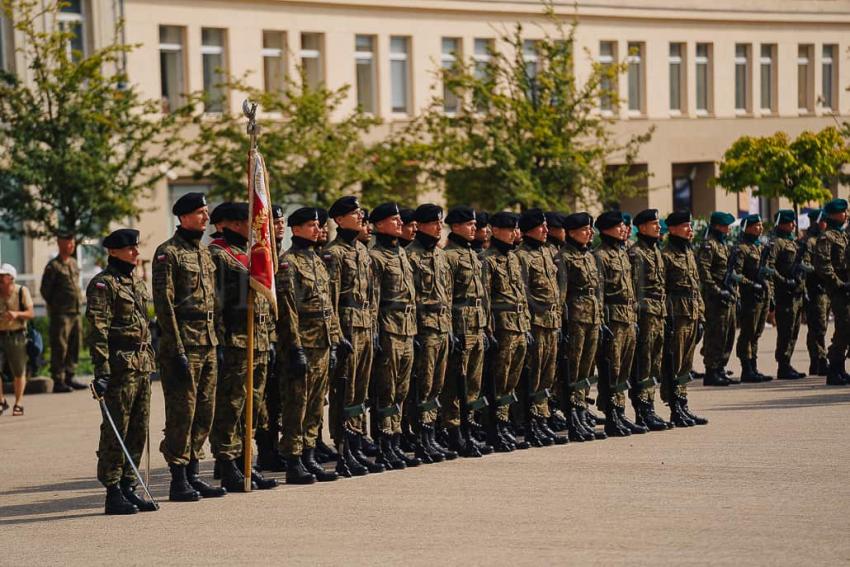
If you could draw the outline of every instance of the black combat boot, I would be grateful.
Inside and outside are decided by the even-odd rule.
[[[135,492],[135,487],[132,480],[126,479],[122,479],[120,482],[120,489],[122,494],[129,503],[135,506],[139,511],[144,512],[156,511],[160,508],[156,502],[145,500]]]
[[[444,453],[432,442],[433,429],[433,425],[429,423],[420,425],[420,442],[423,448],[424,453],[428,455],[433,463],[438,463],[446,460]]]
[[[826,358],[818,359],[817,368],[817,372],[814,374],[821,376],[826,376],[829,371],[829,363]]]
[[[664,431],[668,429],[667,422],[663,421],[660,417],[655,414],[652,402],[640,401],[635,405],[636,419],[636,423],[645,427],[652,431]]]
[[[245,478],[240,467],[238,467],[235,460],[231,460],[224,458],[217,459],[219,465],[219,469],[221,473],[221,485],[227,492],[234,493],[241,493],[246,492],[245,487]]]
[[[604,425],[604,419],[600,421],[593,418],[592,413],[587,407],[579,407],[576,411],[579,419],[588,431],[591,432],[596,440],[600,440],[607,439],[607,434],[602,430],[596,430],[596,424]]]
[[[803,378],[807,375],[798,372],[791,366],[789,362],[785,361],[781,361],[778,363],[777,376],[778,380],[793,380]]]
[[[569,441],[568,437],[564,436],[560,436],[555,433],[549,426],[547,422],[547,418],[541,416],[538,419],[538,428],[541,432],[543,434],[550,438],[554,445],[563,445],[568,443]]]
[[[391,446],[398,458],[402,460],[407,467],[416,467],[422,464],[421,460],[416,457],[408,457],[401,447],[401,442],[402,434],[397,433],[392,436],[391,442]]]
[[[315,455],[315,460],[319,463],[334,461],[338,458],[337,451],[323,442],[323,427],[320,427],[318,433],[314,455]]]
[[[364,434],[361,437],[361,449],[364,455],[371,458],[374,458],[378,456],[378,450],[379,452],[378,444],[371,439],[371,438]]]
[[[378,440],[378,446],[379,450],[376,462],[380,463],[388,470],[401,470],[406,468],[405,462],[398,457],[393,448],[391,437],[388,435],[381,434]]]
[[[729,381],[730,385],[737,385],[741,383],[740,379],[736,379],[733,374],[733,372],[722,367],[719,367],[718,370],[719,375],[726,378]]]
[[[139,512],[138,508],[126,498],[119,486],[117,484],[106,487],[105,514],[110,515],[126,515],[135,514]]]
[[[750,359],[741,359],[741,368],[742,366],[741,381],[743,383],[762,383],[762,378],[756,373],[752,367],[752,363]]]
[[[278,452],[275,446],[274,439],[277,435],[277,431],[258,429],[255,434],[255,438],[257,445],[257,463],[256,468],[262,471],[281,472],[285,472],[286,468],[286,461]]]
[[[680,404],[681,398],[674,396],[673,397],[669,404],[671,412],[671,416],[670,421],[674,427],[682,428],[683,427],[693,427],[695,424],[684,412]]]
[[[432,448],[443,455],[445,461],[456,460],[459,454],[438,442],[436,436],[436,426],[432,424],[428,430],[428,439]]]
[[[605,418],[602,416],[594,413],[589,406],[589,405],[593,403],[589,398],[587,401],[588,405],[584,409],[586,416],[585,422],[589,422],[593,427],[603,425],[605,424]]]
[[[679,397],[679,405],[684,414],[696,425],[708,425],[708,419],[698,416],[692,412],[689,408],[688,404],[688,400],[686,397],[682,397],[676,396]]]
[[[227,490],[223,487],[214,487],[202,480],[199,475],[199,461],[196,459],[191,459],[186,469],[187,481],[203,498],[212,498],[226,496]]]
[[[649,431],[648,427],[641,425],[636,424],[627,418],[625,411],[625,407],[617,406],[616,405],[616,409],[620,423],[626,428],[633,434],[644,434]]]
[[[767,382],[773,380],[773,376],[763,374],[758,370],[757,363],[757,358],[753,357],[751,360],[751,366],[753,371],[763,382]]]
[[[186,465],[169,464],[169,468],[171,473],[171,479],[169,491],[169,500],[177,502],[191,502],[201,500],[201,495],[188,483],[186,473]]]
[[[354,436],[348,431],[344,431],[345,441],[342,446],[342,453],[341,457],[337,462],[337,473],[341,476],[364,476],[370,473],[368,468],[359,462],[355,456],[352,449],[353,439]]]
[[[826,377],[826,386],[841,386],[848,385],[848,381],[844,378],[845,372],[844,362],[842,359],[841,363],[830,363]]]
[[[731,383],[720,368],[707,368],[703,380],[703,386],[729,386]]]
[[[265,478],[256,467],[252,465],[251,470],[252,489],[265,490],[275,488],[278,484],[277,480],[269,478],[270,479]],[[240,455],[235,461],[237,467],[239,471],[244,471],[244,456]]]
[[[426,435],[424,429],[420,425],[420,431],[417,437],[414,450],[414,455],[420,460],[422,464],[432,464],[436,461],[434,461],[428,448]]]
[[[315,459],[315,449],[311,448],[304,448],[300,459],[306,470],[313,474],[318,482],[325,482],[334,481],[338,479],[337,473],[333,471],[326,471]]]
[[[567,419],[563,412],[556,407],[552,407],[552,400],[550,400],[550,411],[551,415],[548,421],[548,426],[554,433],[566,431],[568,426]]]
[[[533,416],[528,416],[528,418],[524,430],[524,440],[532,447],[537,447],[537,448],[545,446],[543,437],[540,433],[537,427]],[[546,441],[551,445],[547,437]]]
[[[660,416],[659,416],[655,410],[654,399],[649,404],[651,414],[658,420],[665,425],[667,429],[672,429],[674,425],[670,422],[665,420]]]
[[[630,430],[620,423],[619,416],[616,406],[610,403],[605,412],[605,424],[604,429],[606,434],[610,437],[623,437],[630,436],[631,434]]]
[[[582,422],[582,421],[578,414],[577,408],[571,407],[567,416],[567,431],[569,440],[577,442],[585,442],[594,440],[595,436],[593,431],[587,428],[586,424]]]
[[[296,484],[301,485],[312,484],[316,482],[316,478],[311,472],[306,469],[301,460],[301,457],[296,455],[291,455],[286,457],[287,464],[286,479],[286,484]]]
[[[354,458],[371,473],[375,474],[378,473],[385,472],[386,468],[382,464],[371,461],[362,450],[364,437],[360,434],[353,432],[347,432],[351,451]]]

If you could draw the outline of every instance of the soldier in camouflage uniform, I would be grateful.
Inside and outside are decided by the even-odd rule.
[[[413,217],[419,228],[414,241],[406,250],[413,270],[417,301],[417,330],[411,388],[416,396],[407,396],[411,413],[408,417],[417,426],[416,455],[425,463],[439,462],[457,457],[456,453],[448,450],[437,443],[435,435],[435,424],[437,420],[440,394],[443,388],[449,355],[454,337],[452,335],[451,292],[452,278],[445,252],[438,246],[443,226],[443,212],[441,207],[431,204],[423,204],[416,209]]]
[[[479,457],[492,451],[492,447],[477,440],[472,434],[472,412],[483,407],[483,402],[480,398],[485,351],[488,345],[495,346],[495,339],[485,338],[486,323],[484,307],[487,296],[481,277],[481,260],[472,247],[476,226],[475,210],[462,206],[451,209],[445,219],[451,230],[444,252],[451,272],[450,286],[453,335],[458,340],[449,360],[449,369],[442,395],[443,407],[442,421],[448,432],[449,448],[465,457]],[[466,392],[465,401],[461,402],[462,390]],[[465,407],[468,415],[462,415]]]
[[[213,417],[217,368],[216,349],[218,343],[215,326],[216,303],[214,274],[215,268],[207,248],[201,241],[209,218],[205,197],[202,193],[188,193],[176,201],[172,209],[180,224],[173,237],[159,246],[154,255],[152,271],[154,308],[161,333],[158,354],[158,362],[165,403],[165,428],[160,450],[169,466],[172,477],[169,494],[171,501],[194,501],[200,498],[222,496],[225,492],[209,485],[198,477],[199,460],[204,458],[203,446],[209,433]]]
[[[660,234],[659,213],[657,209],[647,209],[637,214],[633,220],[638,230],[636,243],[628,249],[627,254],[631,263],[633,284],[638,302],[638,328],[635,357],[631,380],[630,397],[635,410],[636,422],[654,431],[667,430],[667,423],[656,415],[654,408],[656,386],[661,379],[664,344],[664,326],[666,314],[665,271],[664,262],[660,248]]]
[[[284,401],[282,449],[287,458],[287,482],[302,484],[316,480],[323,482],[337,480],[337,472],[325,470],[315,459],[315,450],[323,415],[323,403],[329,377],[334,370],[339,356],[345,357],[351,353],[351,344],[340,334],[339,321],[333,300],[331,278],[315,247],[320,232],[318,210],[305,206],[291,214],[288,221],[292,234],[292,246],[282,257],[277,281],[280,287],[278,294],[289,298],[279,302],[279,319],[285,323],[279,326],[281,344],[295,345],[289,351],[289,366],[297,370],[286,373],[280,385],[287,390],[281,397]]]
[[[633,288],[631,264],[625,250],[625,242],[627,234],[621,211],[606,211],[596,219],[595,227],[601,232],[601,244],[593,253],[602,278],[603,294],[603,339],[597,357],[597,364],[599,371],[599,393],[597,405],[606,414],[605,431],[608,436],[627,436],[633,433],[645,433],[649,430],[628,420],[625,415],[626,393],[635,351],[637,322],[635,293]]]
[[[632,230],[633,220],[632,215],[626,212],[622,212],[623,217],[624,243],[624,247],[627,252],[636,242],[636,240],[632,239]]]
[[[531,332],[533,340],[527,356],[528,378],[529,414],[526,421],[526,440],[533,446],[545,446],[568,443],[568,438],[556,435],[547,424],[550,414],[548,397],[555,385],[558,350],[562,320],[561,288],[559,284],[557,269],[551,250],[546,248],[548,229],[544,212],[537,208],[527,210],[520,216],[519,227],[523,234],[523,241],[516,253],[519,259],[525,286],[525,293],[531,320]]]
[[[689,211],[679,211],[669,214],[666,221],[669,231],[667,243],[663,251],[667,297],[667,336],[665,350],[667,355],[666,370],[663,376],[661,391],[662,400],[669,405],[671,412],[670,422],[676,427],[684,427],[707,424],[708,420],[692,413],[688,407],[687,384],[690,380],[695,349],[701,335],[705,317],[704,306],[700,292],[699,270],[691,246],[693,231],[691,224],[691,215]]]
[[[418,228],[415,219],[415,210],[408,208],[400,208],[400,214],[402,221],[402,234],[399,238],[399,245],[404,248],[408,246],[412,243]]]
[[[513,233],[518,227],[518,216],[508,212],[499,212],[491,217],[492,234],[489,247],[482,255],[483,274],[482,281],[488,301],[484,305],[488,323],[487,333],[496,339],[496,345],[489,355],[485,378],[492,381],[493,411],[490,416],[495,420],[490,442],[498,452],[508,452],[518,448],[527,449],[530,445],[525,441],[518,441],[511,430],[509,419],[510,406],[513,402],[513,395],[521,376],[530,337],[530,321],[522,272],[513,241]]]
[[[775,248],[775,272],[774,276],[776,311],[777,343],[775,354],[778,364],[777,379],[798,379],[807,376],[792,367],[790,363],[799,333],[802,315],[806,273],[813,270],[804,244],[795,241],[796,215],[793,210],[780,210],[777,214],[775,227],[772,236]]]
[[[818,238],[815,249],[814,266],[818,275],[828,292],[835,326],[828,352],[829,369],[826,380],[826,385],[850,385],[850,377],[844,369],[850,343],[850,334],[847,330],[850,326],[850,269],[848,269],[850,250],[847,233],[843,230],[847,219],[848,201],[843,199],[833,199],[824,206],[822,218],[826,220],[827,228]]]
[[[244,492],[245,480],[243,474],[243,443],[245,419],[252,419],[256,425],[264,394],[269,351],[271,347],[271,333],[274,325],[269,300],[260,294],[254,294],[253,381],[253,416],[245,416],[246,396],[245,383],[248,370],[248,334],[247,323],[250,282],[247,247],[250,228],[248,203],[236,203],[228,212],[228,225],[223,228],[222,237],[213,241],[209,248],[216,272],[215,282],[217,302],[216,330],[220,347],[218,351],[218,376],[216,389],[214,419],[209,441],[221,478],[221,486],[230,492]],[[269,489],[278,485],[274,479],[264,479],[259,471],[253,471],[251,481],[260,489]]]
[[[704,386],[726,386],[738,382],[727,378],[725,369],[734,346],[736,323],[737,288],[730,289],[724,285],[730,260],[730,247],[727,241],[730,226],[736,219],[729,213],[716,211],[711,214],[706,238],[696,254],[701,277],[703,301],[707,312],[711,314],[712,324],[706,328],[702,351],[705,367]]]
[[[773,378],[760,373],[757,368],[758,341],[764,329],[768,313],[773,300],[770,282],[773,270],[773,243],[762,244],[760,237],[763,231],[762,219],[757,213],[744,218],[742,222],[742,232],[738,246],[737,264],[735,270],[741,277],[740,287],[741,293],[741,312],[748,315],[739,321],[740,330],[736,346],[737,356],[741,360],[742,370],[741,381],[751,383],[768,381]]]
[[[810,361],[809,374],[824,376],[828,373],[828,365],[825,339],[828,325],[830,305],[829,297],[823,282],[817,272],[813,271],[806,277],[806,296],[804,305],[807,328],[806,340]],[[815,246],[819,236],[828,228],[825,220],[821,218],[822,208],[808,210],[810,225],[801,239],[812,264],[814,264]]]
[[[73,233],[62,233],[57,239],[59,254],[47,263],[41,281],[40,292],[46,304],[49,321],[49,342],[51,350],[50,369],[54,392],[69,392],[73,389],[86,389],[86,385],[74,379],[75,371],[79,355],[81,328],[81,295],[79,287],[80,272],[74,254],[76,244]]]
[[[401,429],[403,405],[408,393],[414,357],[413,341],[416,334],[416,298],[412,267],[405,250],[399,244],[398,238],[402,235],[402,223],[396,203],[384,203],[375,208],[369,217],[376,230],[376,242],[370,253],[372,264],[377,335],[373,380],[373,418],[378,422],[374,433],[378,435],[379,449],[378,462],[391,469],[401,469],[420,465],[421,461],[416,457],[409,458],[401,448]]]
[[[86,291],[88,331],[87,344],[91,354],[95,377],[92,384],[97,398],[101,396],[135,464],[140,461],[146,443],[150,409],[150,374],[154,369],[147,310],[149,295],[143,281],[132,276],[138,255],[138,230],[122,229],[111,233],[102,243],[109,253],[108,266],[92,279]],[[98,479],[107,489],[105,514],[133,514],[139,511],[156,511],[157,505],[138,496],[135,492],[137,480],[131,466],[126,460],[115,433],[104,415],[98,451]]]
[[[489,248],[492,235],[492,229],[490,221],[491,215],[486,211],[476,211],[476,229],[472,244],[472,248],[480,255]]]

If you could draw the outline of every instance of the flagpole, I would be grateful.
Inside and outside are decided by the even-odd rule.
[[[251,261],[251,251],[253,244],[253,226],[249,229],[248,256],[248,277],[249,283],[247,299],[247,367],[245,387],[246,396],[245,409],[245,436],[243,442],[244,488],[245,492],[250,492],[252,484],[253,415],[253,385],[254,363],[254,290],[250,287]],[[253,207],[253,191],[252,187],[255,163],[253,158],[257,145],[256,104],[245,100],[243,104],[243,111],[248,119],[247,132],[250,138],[250,143],[248,161],[248,199],[249,207]],[[253,218],[252,211],[249,211],[249,221]]]

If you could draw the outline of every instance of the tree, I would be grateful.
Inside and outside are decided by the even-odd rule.
[[[505,49],[490,48],[488,62],[461,61],[437,74],[445,86],[445,95],[435,96],[425,112],[397,135],[398,147],[418,155],[418,165],[429,183],[445,183],[448,204],[469,203],[493,210],[539,206],[552,209],[564,209],[595,203],[606,205],[639,193],[642,174],[631,174],[640,146],[651,138],[651,130],[619,142],[612,130],[616,117],[600,113],[600,101],[609,100],[615,108],[619,101],[612,87],[627,67],[621,63],[593,63],[589,77],[580,82],[574,74],[576,22],[566,26],[555,16],[551,5],[547,4],[547,20],[555,31],[529,44],[520,23],[502,34],[498,41]],[[457,101],[456,112],[445,112],[445,96]]]
[[[177,145],[178,115],[161,116],[158,101],[143,100],[136,87],[129,84],[122,66],[123,56],[134,48],[119,42],[121,22],[117,23],[112,43],[87,54],[68,49],[74,33],[60,27],[57,16],[67,2],[50,2],[45,6],[38,0],[2,0],[2,9],[24,41],[17,49],[29,66],[18,75],[5,72],[0,75],[0,181],[0,231],[37,238],[48,238],[59,232],[73,231],[78,239],[101,236],[112,223],[140,214],[139,198],[177,164],[174,149]]]
[[[832,195],[829,187],[837,181],[846,182],[848,176],[842,172],[842,167],[850,162],[850,147],[837,128],[829,127],[816,133],[805,131],[792,141],[785,132],[778,132],[772,136],[760,137],[744,136],[735,141],[725,153],[720,164],[720,173],[713,183],[729,192],[738,193],[751,189],[756,196],[775,199],[784,198],[793,204],[795,211],[807,202],[819,202],[829,199]]]
[[[379,120],[357,109],[338,120],[339,110],[349,91],[348,85],[333,91],[323,85],[311,89],[299,70],[299,78],[287,78],[281,91],[263,91],[250,86],[242,79],[229,78],[226,85],[230,90],[259,104],[260,111],[270,118],[262,122],[258,145],[268,168],[272,198],[277,201],[314,203],[325,208],[365,179],[369,159],[363,138]],[[195,164],[193,176],[211,181],[211,195],[231,199],[243,199],[245,194],[245,167],[249,142],[242,114],[225,112],[216,116],[195,116],[199,133],[193,144],[190,157]],[[196,103],[204,95],[196,94],[192,98]]]

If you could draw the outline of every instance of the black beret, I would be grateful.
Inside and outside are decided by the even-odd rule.
[[[633,222],[635,226],[639,226],[647,222],[655,221],[660,219],[660,217],[658,209],[645,209],[634,216]]]
[[[75,238],[75,232],[72,230],[62,229],[56,230],[55,236],[60,239],[69,240]]]
[[[414,211],[414,220],[420,223],[428,223],[441,220],[443,216],[443,210],[440,206],[433,204],[422,204]]]
[[[491,216],[489,212],[483,211],[476,211],[476,222],[479,229],[491,224]]]
[[[234,204],[231,202],[223,202],[214,208],[211,213],[209,220],[211,224],[217,224],[225,220],[228,220],[227,213],[228,209]]]
[[[445,221],[448,225],[465,223],[467,222],[476,220],[476,213],[471,207],[460,205],[462,206],[457,206],[451,209],[446,216]]]
[[[600,230],[605,230],[616,226],[624,222],[622,212],[617,210],[612,210],[610,211],[606,211],[598,216],[595,222],[595,227]]]
[[[187,214],[207,205],[206,197],[203,193],[195,192],[190,192],[179,198],[174,204],[172,208],[172,212],[175,216],[179,216]]]
[[[397,204],[393,202],[387,202],[376,206],[369,217],[371,223],[376,223],[390,217],[400,214],[399,209]]]
[[[579,212],[568,215],[564,218],[564,228],[567,230],[574,230],[592,225],[593,221],[593,217],[587,212]]]
[[[329,215],[327,210],[323,208],[316,208],[317,215],[320,227],[324,227],[328,221]]]
[[[237,202],[231,204],[224,213],[224,220],[239,221],[244,221],[249,219],[249,206],[247,202]]]
[[[284,210],[282,206],[278,204],[273,204],[271,208],[272,212],[273,219],[275,220],[284,218]]]
[[[490,217],[490,223],[493,228],[505,228],[516,229],[518,226],[518,216],[514,213],[506,211],[502,211],[494,214]]]
[[[399,212],[403,225],[409,224],[415,221],[415,210],[408,208],[402,208]]]
[[[328,211],[330,218],[336,218],[350,213],[361,207],[356,196],[344,196],[334,202]]]
[[[546,212],[545,215],[546,221],[549,228],[565,228],[564,223],[565,215],[557,212],[552,211],[550,212]]]
[[[104,238],[102,244],[106,249],[119,249],[140,244],[139,243],[139,231],[134,229],[119,229],[114,231]]]
[[[672,212],[666,217],[666,222],[667,227],[675,226],[691,222],[692,219],[691,212],[687,210],[682,210],[678,211]]]
[[[534,208],[524,211],[520,216],[518,222],[519,227],[522,232],[527,232],[543,224],[546,220],[544,212],[538,208]]]
[[[318,210],[313,207],[303,207],[296,210],[296,211],[289,215],[288,220],[288,225],[291,227],[299,226],[310,221],[319,221]]]

